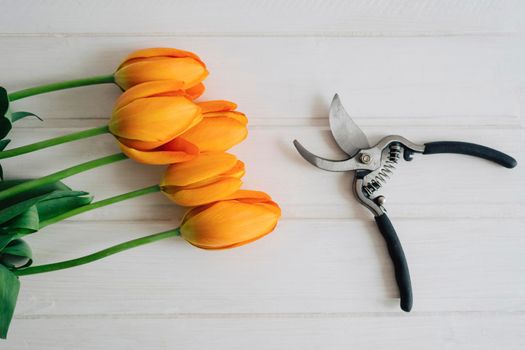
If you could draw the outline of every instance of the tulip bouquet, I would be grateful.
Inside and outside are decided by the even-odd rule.
[[[203,80],[209,75],[205,65],[194,53],[168,48],[156,48],[136,51],[128,56],[113,74],[44,85],[10,93],[0,87],[0,159],[18,156],[45,148],[102,134],[111,134],[119,145],[121,152],[96,159],[35,179],[13,179],[0,181],[0,337],[5,338],[14,310],[20,286],[19,276],[55,271],[88,263],[131,248],[179,235],[194,246],[205,249],[222,249],[236,247],[253,241],[269,233],[274,229],[281,214],[279,206],[264,192],[241,189],[245,168],[244,163],[226,151],[247,137],[247,117],[236,109],[236,104],[228,101],[196,101],[204,91]],[[175,203],[188,208],[179,227],[119,244],[89,255],[62,262],[32,266],[32,253],[28,244],[23,238],[45,227],[82,213],[126,200],[155,192],[162,192]],[[38,94],[64,89],[103,83],[115,83],[123,92],[117,100],[106,125],[6,150],[9,140],[5,138],[15,122],[34,113],[11,111],[10,102]],[[145,164],[167,166],[160,182],[150,186],[98,201],[86,192],[71,189],[60,181],[73,175],[127,158]]]

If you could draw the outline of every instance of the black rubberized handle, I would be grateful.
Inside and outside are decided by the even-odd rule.
[[[423,154],[428,154],[451,153],[469,155],[482,158],[496,163],[508,168],[512,168],[517,165],[517,161],[509,155],[488,147],[476,144],[463,142],[451,141],[442,141],[438,142],[434,142],[426,143]]]
[[[410,312],[413,304],[413,296],[409,271],[405,255],[400,242],[395,230],[391,222],[386,214],[383,214],[375,217],[376,222],[379,229],[386,242],[389,254],[394,265],[396,281],[398,286],[400,297],[400,306],[403,311]]]

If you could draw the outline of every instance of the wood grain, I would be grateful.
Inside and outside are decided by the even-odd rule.
[[[520,314],[435,314],[410,317],[403,315],[359,315],[352,317],[341,317],[327,318],[323,316],[297,317],[266,317],[217,319],[213,317],[150,318],[144,317],[135,319],[105,318],[64,320],[60,319],[14,320],[13,342],[6,345],[6,349],[56,348],[57,344],[82,350],[108,346],[113,348],[132,349],[166,349],[177,347],[188,349],[242,349],[258,347],[269,349],[301,348],[306,349],[346,349],[350,348],[367,349],[391,349],[395,347],[406,349],[478,349],[489,350],[502,346],[510,350],[521,350],[525,344],[524,338],[515,336],[523,330],[524,316]],[[29,340],[27,333],[34,335]]]
[[[251,2],[241,1],[103,1],[76,2],[62,1],[1,1],[0,26],[0,83],[11,91],[53,81],[112,72],[127,52],[141,47],[172,46],[195,51],[206,61],[211,72],[203,99],[231,99],[250,117],[249,138],[231,151],[246,163],[245,187],[268,191],[283,207],[283,218],[274,234],[243,248],[213,252],[198,250],[179,239],[156,243],[75,269],[23,278],[20,298],[8,340],[0,344],[1,349],[174,349],[349,349],[522,349],[525,345],[525,271],[523,227],[525,223],[524,151],[525,57],[521,1],[406,1],[344,1],[296,0]],[[400,134],[418,143],[446,140],[476,142],[508,152],[521,164],[511,171],[478,159],[455,155],[418,156],[412,163],[401,164],[385,189],[389,214],[405,247],[414,285],[415,305],[412,314],[400,314],[390,260],[370,214],[355,201],[350,190],[351,174],[328,173],[314,168],[299,158],[291,143],[296,138],[320,156],[343,157],[328,132],[327,109],[334,92],[339,92],[347,109],[373,142],[388,134]],[[29,238],[38,264],[76,257],[114,244],[175,226],[184,213],[159,193],[79,216],[43,230]],[[13,109],[35,111],[45,121],[25,120],[17,123],[12,133],[12,147],[106,123],[119,90],[113,86],[97,86],[50,94],[15,102]],[[7,177],[37,176],[118,151],[112,136],[105,135],[1,162]],[[68,185],[93,193],[98,199],[158,182],[164,167],[147,167],[127,161],[67,179]]]
[[[401,0],[377,0],[373,1],[361,0],[324,0],[247,1],[238,0],[212,1],[151,0],[146,2],[134,1],[131,5],[125,0],[109,1],[97,0],[86,2],[72,2],[65,0],[26,1],[22,2],[3,0],[5,8],[9,8],[0,19],[0,32],[11,34],[29,33],[54,34],[81,34],[85,35],[115,33],[132,35],[146,32],[153,36],[159,33],[191,34],[200,36],[249,35],[286,35],[290,36],[311,35],[348,35],[371,36],[397,35],[402,36],[421,35],[496,34],[512,33],[524,27],[519,14],[524,9],[523,2],[516,0],[467,0],[460,3],[450,0],[425,0],[421,1]]]

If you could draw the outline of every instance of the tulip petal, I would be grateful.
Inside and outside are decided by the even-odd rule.
[[[238,190],[230,195],[230,196],[224,198],[224,200],[238,200],[246,202],[264,202],[268,201],[268,202],[272,201],[271,197],[269,195],[264,192],[260,191],[248,190]]]
[[[202,205],[218,201],[236,191],[241,187],[242,183],[240,179],[232,177],[225,178],[222,178],[217,181],[198,187],[193,186],[188,188],[184,187],[179,190],[174,191],[173,193],[165,192],[166,195],[172,200],[179,205],[189,207]]]
[[[199,207],[195,208],[196,214],[190,214],[193,209],[186,215],[181,226],[181,235],[191,244],[204,249],[223,249],[235,247],[254,241],[271,232],[276,226],[279,216],[274,210],[269,210],[268,204],[250,204],[232,200],[230,201],[222,201],[214,203],[203,208]]]
[[[115,111],[127,105],[135,100],[147,97],[158,95],[165,93],[172,93],[172,96],[177,95],[184,96],[185,92],[183,88],[183,83],[179,81],[175,80],[164,80],[160,81],[155,81],[147,82],[134,86],[120,95],[115,104],[114,109]]]
[[[152,57],[172,57],[177,58],[190,57],[200,62],[204,65],[204,62],[195,54],[191,52],[177,49],[173,48],[148,48],[135,51],[128,55],[123,62],[119,67],[119,68],[140,59]]]
[[[238,160],[236,164],[229,170],[221,174],[221,176],[225,176],[232,177],[240,178],[244,176],[245,174],[245,165],[243,161]]]
[[[210,177],[182,186],[178,186],[170,184],[164,186],[169,193],[185,188],[189,189],[193,188],[202,187],[209,184],[213,183],[221,179],[228,178],[234,178],[238,179],[242,178],[245,174],[245,164],[241,161],[237,161],[237,163],[229,170],[223,173],[219,174],[215,174],[209,173]],[[173,191],[169,190],[173,188]]]
[[[125,90],[135,85],[150,81],[169,80],[175,79],[183,83],[183,88],[189,88],[196,85],[202,81],[207,77],[208,73],[205,67],[201,62],[189,57],[179,58],[174,58],[169,57],[165,58],[146,58],[129,62],[121,67],[114,73],[115,81],[121,88]]]
[[[139,99],[132,102],[114,112],[110,121],[109,126],[111,133],[117,136],[128,139],[150,142],[160,142],[170,140],[181,134],[196,123],[202,118],[199,107],[191,101],[184,97],[178,96],[172,97],[154,97]]]
[[[218,152],[225,151],[229,149],[242,141],[246,138],[248,131],[244,124],[240,123],[236,120],[224,117],[209,118],[205,117],[200,123],[189,129],[184,133],[179,136],[195,144],[203,152]]]
[[[150,142],[146,141],[135,140],[118,137],[117,138],[120,143],[121,143],[130,148],[136,149],[137,150],[146,151],[154,149],[159,147],[166,143],[165,141],[155,141],[157,142],[149,141]]]
[[[192,100],[196,99],[201,96],[204,92],[205,91],[205,87],[204,84],[200,83],[198,84],[185,90],[185,96],[190,99]]]
[[[226,153],[202,153],[197,157],[189,161],[169,166],[161,182],[161,186],[185,186],[218,176],[228,171],[237,165],[237,159],[234,155]]]
[[[147,151],[138,150],[127,146],[119,141],[119,145],[123,153],[130,158],[138,162],[146,164],[158,165],[171,164],[188,161],[198,156],[199,150],[192,144],[178,138],[153,150]]]
[[[204,113],[212,112],[227,111],[232,111],[236,109],[237,105],[234,103],[230,101],[222,100],[210,100],[212,101],[208,101],[200,102],[198,103]]]
[[[220,111],[218,112],[208,112],[204,114],[205,119],[206,118],[215,118],[219,117],[228,118],[235,120],[244,125],[247,125],[248,121],[248,118],[244,115],[246,114],[236,111]]]

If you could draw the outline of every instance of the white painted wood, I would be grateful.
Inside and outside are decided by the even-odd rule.
[[[109,348],[124,349],[168,349],[172,348],[199,349],[274,349],[384,349],[474,349],[489,350],[501,347],[511,350],[519,350],[525,346],[525,341],[522,335],[524,320],[523,314],[498,314],[488,313],[452,314],[431,314],[412,317],[405,315],[357,315],[353,317],[314,315],[307,317],[293,315],[276,317],[266,316],[220,318],[195,316],[147,318],[77,318],[69,320],[57,319],[35,319],[14,320],[13,340],[4,347],[9,350],[57,348],[57,344],[64,348],[87,349]],[[33,335],[29,340],[28,333]]]
[[[421,1],[401,0],[350,0],[309,0],[253,1],[232,0],[218,1],[209,0],[199,1],[163,0],[133,1],[117,0],[110,1],[98,0],[84,1],[50,0],[38,1],[32,0],[20,2],[4,0],[2,13],[0,17],[0,32],[11,34],[21,33],[56,34],[99,34],[114,33],[131,34],[148,33],[154,35],[158,33],[192,34],[209,36],[226,35],[341,35],[447,35],[489,33],[497,34],[513,32],[523,27],[520,14],[524,11],[523,3],[518,0],[469,0],[458,2],[450,0],[425,0]]]
[[[327,108],[335,91],[340,94],[350,113],[363,125],[397,125],[404,120],[405,125],[424,125],[427,118],[435,119],[429,123],[449,126],[462,125],[519,125],[521,87],[525,84],[525,75],[515,73],[520,70],[525,56],[525,42],[518,37],[362,38],[302,38],[172,37],[143,37],[29,37],[22,40],[18,37],[0,37],[0,45],[9,49],[0,56],[1,67],[10,67],[15,61],[18,69],[2,69],[1,83],[10,91],[60,80],[111,73],[127,53],[142,47],[169,46],[182,47],[196,52],[208,63],[210,75],[205,82],[208,89],[202,99],[229,99],[238,103],[240,109],[247,113],[253,125],[306,125],[324,123]],[[97,86],[32,98],[14,103],[15,107],[36,112],[44,118],[102,118],[108,116],[119,90],[112,86]],[[29,54],[35,50],[39,55]]]
[[[233,99],[250,118],[250,137],[231,151],[248,164],[244,187],[268,191],[283,207],[283,218],[276,231],[258,242],[235,250],[211,252],[197,249],[178,239],[155,243],[73,270],[23,277],[20,298],[8,340],[0,344],[1,349],[109,348],[114,349],[326,349],[523,349],[525,342],[523,333],[525,305],[524,253],[525,193],[523,166],[508,170],[478,159],[451,155],[418,156],[412,163],[401,165],[385,189],[389,213],[403,243],[410,264],[415,294],[414,312],[408,316],[398,311],[397,293],[387,253],[370,214],[355,202],[350,191],[351,174],[326,173],[312,167],[297,155],[290,142],[297,137],[313,152],[330,157],[342,156],[329,136],[326,112],[333,93],[339,92],[352,116],[374,142],[386,134],[401,134],[418,143],[439,140],[461,140],[485,144],[509,153],[523,163],[525,148],[523,109],[525,105],[525,56],[522,15],[525,3],[516,0],[420,1],[308,1],[98,1],[0,1],[0,84],[11,91],[54,81],[111,72],[128,52],[141,47],[172,46],[195,51],[206,61],[211,72],[203,99]],[[29,238],[38,264],[72,258],[133,238],[175,226],[184,212],[158,193],[146,197],[98,210],[46,229]],[[119,91],[113,86],[98,86],[40,96],[14,103],[14,109],[37,112],[45,122],[25,120],[15,125],[12,147],[105,123]],[[38,176],[119,150],[110,136],[99,137],[1,162],[8,177]],[[146,167],[127,161],[67,179],[71,186],[92,192],[98,199],[156,183],[164,167]]]
[[[314,168],[299,156],[291,143],[294,138],[299,139],[314,152],[329,157],[339,157],[327,127],[294,126],[286,127],[254,126],[247,140],[231,151],[246,163],[247,174],[244,178],[246,188],[267,190],[282,205],[284,216],[288,218],[344,218],[367,217],[368,213],[355,200],[351,192],[352,174],[330,173]],[[418,155],[413,162],[400,164],[385,189],[392,215],[399,217],[472,217],[522,217],[525,202],[524,171],[522,167],[509,170],[482,160],[458,155]],[[443,126],[409,127],[404,123],[400,126],[382,126],[364,127],[371,140],[375,141],[387,134],[401,134],[419,143],[440,140],[465,140],[489,145],[514,155],[519,160],[524,158],[524,134],[522,128],[468,127],[451,128]],[[57,170],[119,151],[112,136],[97,136],[94,142],[86,140],[2,161],[6,177],[12,178],[26,175],[42,176]],[[129,191],[157,183],[161,177],[164,167],[145,167],[128,160],[120,163],[92,170],[85,176],[78,175],[65,181],[73,187],[91,192],[100,198]],[[172,214],[173,207],[168,200],[159,195],[149,196],[84,215],[80,219],[164,219]],[[28,143],[38,137],[43,139],[78,130],[66,128],[54,129],[41,129],[19,128],[13,134],[13,146]],[[49,159],[58,153],[61,157],[50,166]]]
[[[371,217],[364,216],[354,220],[282,220],[275,233],[251,245],[228,251],[206,251],[197,249],[179,239],[172,239],[108,258],[104,261],[72,270],[22,277],[22,289],[17,316],[71,315],[188,314],[272,313],[399,313],[399,301],[390,263],[384,244]],[[415,294],[414,314],[429,312],[476,311],[490,311],[521,312],[525,310],[525,277],[523,265],[520,261],[525,240],[521,228],[525,223],[524,219],[481,219],[477,221],[465,219],[401,219],[392,217],[409,259]],[[67,223],[46,229],[31,237],[35,252],[35,262],[41,264],[67,259],[93,252],[106,246],[174,227],[177,221],[159,223],[126,222],[122,223]]]

